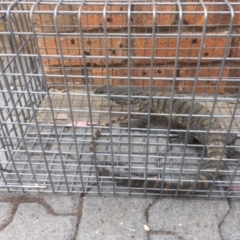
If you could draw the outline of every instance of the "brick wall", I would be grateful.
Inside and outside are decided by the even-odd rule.
[[[100,85],[108,83],[116,85],[123,85],[128,84],[142,86],[149,86],[151,78],[153,86],[171,87],[174,85],[175,90],[179,92],[192,92],[196,84],[196,93],[215,93],[219,83],[218,93],[230,92],[234,93],[239,85],[240,53],[240,1],[232,0],[229,7],[224,1],[206,1],[204,6],[198,1],[187,0],[178,7],[177,1],[156,1],[155,10],[156,14],[154,26],[153,21],[153,2],[132,2],[131,6],[126,2],[121,4],[110,1],[105,7],[105,2],[99,3],[88,2],[81,7],[79,3],[71,4],[64,3],[59,6],[52,4],[42,3],[35,8],[33,14],[33,21],[38,40],[38,45],[49,86],[64,88],[66,81],[70,87],[83,87],[87,80],[90,85]],[[233,9],[234,17],[231,17],[231,9]],[[152,36],[152,31],[155,31],[154,40]]]
[[[14,53],[18,50],[15,50],[21,48],[22,51],[26,50],[27,46],[26,45],[28,44],[23,44],[24,40],[23,41],[24,35],[19,33],[31,32],[29,23],[30,15],[25,13],[30,12],[30,5],[26,4],[22,4],[19,8],[14,8],[15,12],[11,14],[9,15],[11,15],[10,20],[11,18],[10,24],[8,21],[7,14],[4,14],[14,1],[13,0],[9,1],[4,2],[0,1],[0,13],[1,11],[0,18],[0,53],[2,54],[1,59],[7,64],[8,61],[10,61],[10,56],[7,54],[16,54]],[[8,40],[11,38],[15,38],[16,48],[14,46],[13,42]],[[12,36],[11,33],[11,29],[8,27],[11,26],[12,30]]]

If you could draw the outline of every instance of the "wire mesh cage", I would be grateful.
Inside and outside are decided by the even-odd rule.
[[[236,198],[240,196],[239,143],[240,112],[239,108],[240,16],[240,3],[236,1],[175,0],[167,1],[66,1],[33,1],[1,1],[0,6],[0,56],[1,79],[0,84],[1,142],[0,191],[31,191],[128,195],[189,196],[228,198]],[[121,118],[120,125],[113,120]]]

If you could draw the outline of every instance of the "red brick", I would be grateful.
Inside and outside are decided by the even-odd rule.
[[[235,65],[232,65],[230,70],[228,79],[231,81],[227,81],[226,85],[226,89],[225,92],[228,92],[234,94],[238,94],[239,92],[240,83],[239,79],[240,73],[240,67],[239,63]]]
[[[0,53],[11,53],[15,54],[14,50],[12,50],[12,41],[10,41],[10,30],[8,24],[11,24],[12,29],[14,33],[14,40],[16,41],[17,49],[22,48],[21,52],[22,50],[23,52],[23,42],[24,42],[25,50],[27,48],[31,49],[32,46],[29,45],[33,44],[28,41],[28,45],[23,40],[24,37],[29,37],[28,33],[24,34],[22,33],[31,31],[29,25],[30,20],[29,14],[28,14],[31,8],[32,4],[21,4],[21,7],[17,6],[19,5],[14,5],[17,7],[14,7],[10,13],[10,22],[7,22],[6,11],[7,8],[11,6],[13,1],[9,1],[5,2],[1,1],[0,8],[1,13],[0,30],[1,39],[0,48]],[[6,60],[9,61],[9,57],[5,56],[0,57]]]
[[[89,83],[95,85],[105,85],[108,83],[112,85],[122,85],[127,84],[127,80],[124,78],[127,78],[128,74],[128,70],[124,68],[120,68],[114,67],[116,68],[108,68],[108,80],[110,81],[107,81],[107,69],[105,68],[95,68],[89,69]]]
[[[39,4],[34,10],[33,19],[35,30],[38,32],[55,32],[54,13],[55,8],[56,9],[57,5],[55,4]],[[59,32],[72,32],[75,30],[74,25],[74,19],[73,15],[65,13],[57,13],[57,18],[58,28]],[[58,11],[71,11],[71,6],[69,5],[61,5],[58,7]],[[38,13],[38,11],[44,11],[47,13]]]
[[[153,77],[153,86],[158,86],[167,87],[172,86],[172,80],[168,79],[161,79],[164,78],[169,78],[173,79],[174,73],[173,67],[165,67],[164,69],[156,68],[154,68]],[[131,68],[130,73],[130,84],[136,86],[149,86],[150,84],[150,71],[149,67],[144,67],[146,68]],[[109,68],[109,83],[112,85],[127,85],[128,83],[128,69],[126,68]],[[93,68],[89,70],[90,77],[91,76],[89,79],[90,84],[99,85],[104,85],[108,83],[107,78],[106,68]]]
[[[66,84],[64,81],[64,73],[62,69],[62,68],[57,67],[59,68],[48,68],[44,69],[44,71],[46,75],[46,79],[48,86],[49,87],[53,87],[59,89],[64,89],[66,88]],[[85,80],[82,75],[81,69],[77,68],[65,68],[66,78],[67,83],[68,87],[80,88],[84,86],[85,84],[84,82]]]
[[[234,24],[236,25],[240,25],[240,3],[238,2],[237,4],[239,5],[234,5],[235,14],[234,19]]]
[[[102,29],[104,25],[104,20],[103,16],[104,10],[104,5],[106,4],[97,4],[95,5],[85,4],[82,9],[81,18],[82,31],[87,31],[95,29]],[[128,5],[126,4],[109,4],[107,5],[106,18],[106,26],[108,30],[111,29],[113,30],[118,29],[122,29],[122,28],[127,26],[127,13]],[[79,6],[74,8],[76,9],[74,10],[79,10]]]
[[[127,54],[127,43],[126,39],[115,37],[117,38],[107,38],[108,49],[108,53],[105,52],[105,42],[104,37],[100,37],[96,38],[84,38],[84,50],[86,58],[86,62],[87,66],[96,65],[106,65],[106,54],[110,57],[125,57]],[[58,47],[57,38],[51,38],[53,37],[45,38],[38,37],[38,43],[40,50],[41,55],[60,55],[59,49],[61,47],[64,58],[64,66],[79,66],[85,64],[81,57],[82,53],[82,48],[81,39],[74,36],[70,37],[60,37],[61,46]],[[43,62],[45,66],[61,66],[60,58],[55,58],[50,56],[46,57],[42,56]],[[125,59],[108,59],[108,64],[121,64]],[[103,57],[103,59],[94,59],[94,56]],[[74,56],[78,58],[70,59],[69,56]]]
[[[162,1],[156,2],[155,9],[156,11],[155,26],[166,26],[174,24],[176,21],[177,13],[176,15],[177,8],[176,1],[173,0],[173,1],[166,3],[166,1]],[[139,5],[133,5],[132,18],[132,26],[136,25],[138,27],[152,27],[153,25],[153,13],[146,13],[146,11],[153,11],[153,6],[152,2],[146,0],[143,4]],[[141,12],[143,13],[139,14],[141,13],[136,13],[136,11]],[[169,4],[171,3],[176,3],[174,4]],[[171,13],[168,12],[173,12]]]
[[[231,48],[230,55],[231,58],[236,58],[232,61],[239,62],[240,60],[240,29],[236,29],[233,33],[233,34],[237,35],[232,38]]]
[[[170,78],[173,79],[174,75],[174,67],[168,66],[169,67],[163,66],[165,67],[158,67],[153,69],[153,73],[152,78],[153,76],[152,82],[153,80],[153,86],[157,86],[166,87],[172,86],[172,80],[166,78]],[[150,84],[150,73],[151,75],[150,67],[144,67],[142,68],[132,68],[131,72],[131,76],[134,78],[131,81],[131,85],[142,86],[149,86]],[[165,78],[167,79],[162,79]]]
[[[233,6],[234,12],[234,25],[238,25],[239,27],[240,23],[240,4],[239,0],[229,0],[231,4],[232,8]]]
[[[195,25],[197,26],[206,24],[208,26],[224,25],[228,25],[230,24],[231,14],[228,5],[222,0],[214,0],[210,1],[208,0],[204,0],[205,5],[207,10],[207,20],[205,24],[205,22],[206,18],[204,13],[204,9],[201,3],[197,0],[187,0],[183,5],[183,20],[184,24],[189,25]],[[224,13],[219,13],[221,12],[226,12]]]
[[[197,84],[196,91],[197,94],[206,93],[211,94],[215,93],[217,84],[216,78],[217,80],[219,76],[220,66],[221,65],[212,65],[210,66],[200,67],[198,74],[199,79],[200,78],[204,78],[208,79],[202,81],[198,80]],[[196,71],[196,67],[187,67],[189,68],[184,68],[179,72],[179,76],[182,78],[190,78],[190,80],[186,80],[180,81],[178,83],[178,88],[179,92],[188,92],[192,93],[194,89]],[[218,93],[224,93],[226,84],[226,81],[224,81],[224,78],[227,78],[229,74],[229,68],[225,67],[222,73],[222,81],[221,81]]]
[[[154,40],[154,57],[160,57],[164,58],[164,59],[155,59],[153,63],[159,63],[174,62],[177,51],[177,34],[173,37],[165,38],[161,38],[156,36]],[[182,33],[181,38],[179,52],[179,57],[178,62],[189,62],[193,63],[198,61],[199,54],[201,42],[201,36],[195,36],[191,33],[187,33],[194,36],[190,37],[184,36],[185,33]],[[227,39],[227,36],[218,36],[216,33],[216,37],[212,37],[206,36],[204,40],[204,45],[201,57],[222,58],[224,54],[225,47]],[[146,38],[140,37],[133,40],[134,51],[135,57],[145,57],[145,59],[136,59],[133,61],[137,64],[151,64],[151,59],[146,58],[151,58],[152,54],[152,38]],[[213,60],[201,60],[201,62],[208,62]],[[166,59],[166,58],[170,57],[173,59]],[[197,59],[190,59],[195,58]]]

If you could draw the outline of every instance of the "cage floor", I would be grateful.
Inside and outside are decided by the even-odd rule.
[[[12,173],[3,173],[2,178],[3,183],[9,186],[8,190],[16,191],[20,190],[31,191],[62,192],[76,192],[105,193],[110,194],[114,193],[126,195],[131,194],[139,194],[160,195],[150,189],[143,189],[123,186],[114,182],[112,177],[106,176],[96,177],[96,168],[92,161],[92,154],[89,149],[89,145],[92,140],[92,133],[104,123],[109,121],[109,105],[112,112],[111,119],[122,116],[121,112],[126,112],[127,108],[113,103],[109,104],[107,99],[91,94],[89,99],[85,91],[77,90],[70,91],[69,95],[63,91],[51,90],[37,110],[36,116],[29,124],[22,145],[13,151],[14,163],[11,167]],[[147,177],[178,181],[179,179],[184,180],[194,179],[202,163],[201,156],[205,157],[204,148],[195,144],[184,145],[170,140],[167,136],[167,120],[155,116],[151,122],[149,131],[145,129],[134,129],[130,131],[119,127],[118,124],[114,125],[110,129],[106,127],[96,142],[95,156],[101,164],[110,169],[115,173],[122,173],[128,178],[143,178]],[[216,181],[210,192],[200,192],[198,196],[210,196],[223,197],[227,193],[229,197],[238,193],[230,188],[226,189],[232,180],[232,186],[240,187],[240,175],[238,159],[230,159],[222,181]],[[228,127],[236,102],[227,100],[222,96],[222,100],[217,102],[214,113],[224,116],[218,119],[224,128]],[[240,109],[238,108],[230,131],[238,133],[240,124]],[[200,102],[210,109],[213,103],[207,100]],[[177,135],[172,130],[169,134],[171,138]],[[239,139],[236,144],[239,151]],[[89,103],[91,107],[91,116],[89,110]],[[137,112],[134,107],[130,111]],[[93,125],[89,124],[92,118]]]

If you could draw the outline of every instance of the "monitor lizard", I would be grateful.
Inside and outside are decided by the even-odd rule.
[[[207,160],[205,165],[196,179],[197,180],[180,181],[179,185],[177,181],[163,181],[160,179],[129,179],[119,174],[114,173],[105,167],[101,166],[98,166],[98,172],[100,175],[116,177],[115,181],[126,186],[151,188],[159,191],[163,188],[163,193],[174,193],[180,189],[180,194],[189,195],[195,190],[206,190],[210,189],[214,180],[221,177],[221,170],[227,169],[223,160],[234,154],[234,150],[228,149],[227,150],[226,145],[234,145],[237,135],[232,133],[227,135],[223,130],[217,118],[210,118],[211,114],[208,108],[197,102],[194,102],[192,109],[192,115],[190,120],[189,129],[195,131],[189,133],[188,136],[187,143],[191,143],[195,139],[202,144],[206,144]],[[150,103],[151,113],[161,113],[170,114],[171,93],[169,93],[158,91],[152,91],[151,96],[149,99],[150,92],[142,89],[143,88],[132,88],[131,91],[130,104],[138,106],[139,112],[144,113],[148,113],[148,107]],[[173,98],[171,115],[171,119],[180,129],[187,129],[189,115],[192,104],[192,100]],[[116,103],[122,105],[128,105],[128,88],[117,87],[109,86],[109,96],[107,95],[108,91],[107,86],[106,86],[95,89],[94,94],[105,94],[107,98]],[[129,123],[125,116],[112,121],[112,123],[120,121],[120,127],[129,127],[140,128],[145,126],[148,122],[148,115],[146,114],[145,115],[141,115],[139,119],[131,119]],[[103,131],[100,127],[92,137],[95,141]],[[178,141],[185,142],[185,135],[181,134]],[[90,142],[90,151],[94,153],[94,143]],[[98,159],[95,159],[95,164],[99,165]],[[209,132],[207,136],[205,135],[209,127]],[[104,126],[110,126],[107,122]]]

